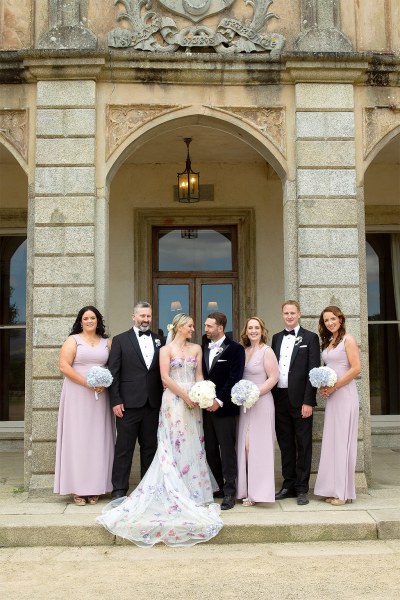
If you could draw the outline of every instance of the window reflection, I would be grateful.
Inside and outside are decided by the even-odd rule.
[[[204,323],[210,313],[218,311],[224,313],[227,317],[227,321],[226,332],[228,336],[232,336],[233,327],[232,322],[233,324],[233,288],[232,284],[204,284],[201,286],[202,302],[202,322]]]
[[[380,318],[380,291],[379,268],[379,259],[378,255],[370,244],[367,241],[366,246],[367,279],[368,312],[368,316],[370,320]]]
[[[398,324],[369,324],[369,355],[370,387],[371,415],[396,415],[400,414],[400,352],[399,329]]]
[[[196,229],[196,235],[187,235],[188,230],[172,229],[158,231],[158,254],[159,258],[158,271],[221,271],[232,270],[232,238],[230,229],[222,230]]]
[[[26,320],[26,256],[27,246],[25,237],[17,236],[0,236],[0,254],[1,258],[0,289],[1,306],[0,315],[0,324],[7,325],[12,325],[25,324]]]
[[[166,337],[167,335],[167,325],[172,322],[175,315],[179,313],[189,313],[189,286],[185,284],[158,284],[158,320],[159,334]]]

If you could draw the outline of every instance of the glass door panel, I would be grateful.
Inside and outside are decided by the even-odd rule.
[[[190,307],[190,284],[161,283],[157,283],[157,312],[155,321],[161,335],[167,336],[167,325],[172,322],[175,315],[179,313],[191,314]]]
[[[201,320],[202,326],[210,313],[215,312],[223,312],[227,317],[227,321],[226,332],[229,337],[232,337],[234,328],[233,325],[234,321],[233,310],[233,283],[216,283],[206,284],[200,283],[201,287]]]
[[[24,417],[25,391],[25,352],[26,308],[26,263],[27,249],[26,236],[12,235],[1,235],[0,240],[0,421],[23,421]]]

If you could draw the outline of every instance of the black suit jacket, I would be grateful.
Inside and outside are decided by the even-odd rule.
[[[221,345],[222,352],[216,355],[209,370],[209,350],[207,341],[203,348],[203,358],[202,367],[204,379],[212,380],[216,386],[216,397],[223,402],[223,407],[212,413],[217,417],[224,417],[239,414],[240,408],[231,402],[231,389],[238,381],[242,379],[245,362],[245,352],[243,346],[226,337]]]
[[[136,334],[133,329],[118,335],[113,338],[108,365],[113,377],[113,381],[110,387],[110,394],[112,407],[123,403],[126,408],[139,408],[144,406],[148,400],[151,407],[160,408],[163,389],[160,373],[159,362],[159,348],[164,345],[165,340],[151,332],[151,336],[154,344],[154,355],[152,363],[148,370],[142,355]]]
[[[303,403],[312,406],[316,406],[316,388],[313,388],[309,380],[309,373],[312,368],[319,367],[321,363],[320,358],[319,338],[316,334],[301,327],[300,327],[297,337],[302,339],[299,343],[294,346],[289,369],[288,380],[288,392],[289,400],[292,406],[300,409]],[[284,335],[283,330],[272,337],[272,348],[279,362],[279,359],[281,346]],[[276,395],[277,385],[272,390],[273,395],[276,400]]]

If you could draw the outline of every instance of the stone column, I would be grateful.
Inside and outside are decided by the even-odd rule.
[[[82,306],[95,302],[95,220],[96,214],[95,191],[95,82],[86,80],[68,81],[38,81],[37,89],[36,171],[33,197],[34,209],[34,240],[31,266],[33,270],[32,371],[31,434],[27,451],[27,484],[31,493],[44,493],[53,490],[53,481],[57,417],[61,385],[58,361],[60,347],[68,335],[77,313]]]
[[[346,316],[347,331],[354,335],[365,351],[366,336],[362,334],[360,324],[360,310],[362,294],[362,281],[359,236],[364,235],[364,230],[358,230],[359,217],[356,185],[353,84],[311,83],[297,83],[295,95],[296,101],[296,136],[298,223],[299,296],[303,317],[302,322],[305,327],[317,331],[317,321],[322,309],[329,304],[339,305]],[[365,425],[362,414],[369,414],[368,384],[360,395],[361,411],[357,468],[357,485],[359,489],[366,488],[364,454]],[[319,399],[315,417],[313,471],[318,467],[320,443],[322,432],[324,400]],[[368,374],[363,373],[363,380],[368,382]]]
[[[297,38],[294,45],[296,50],[308,52],[352,52],[352,43],[343,33],[340,29],[340,0],[301,0],[301,26],[302,32]]]

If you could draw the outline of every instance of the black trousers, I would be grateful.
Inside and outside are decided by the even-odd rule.
[[[205,410],[203,413],[203,424],[205,440],[205,447],[207,462],[216,480],[220,490],[222,490],[225,496],[236,496],[237,465],[236,444],[237,418],[235,415],[218,418],[214,413],[210,413]]]
[[[311,468],[312,452],[312,429],[313,417],[305,418],[301,418],[301,409],[294,407],[290,404],[287,389],[280,389],[275,390],[275,424],[276,434],[281,453],[282,473],[284,481],[282,487],[299,492],[308,493]]]
[[[157,448],[157,432],[159,416],[159,408],[151,408],[148,401],[145,406],[141,408],[126,408],[122,418],[116,418],[116,423],[117,435],[112,473],[112,477],[113,491],[122,491],[126,494],[129,488],[129,480],[136,441],[138,440],[140,447],[140,455],[141,477],[143,477],[150,465],[155,455]]]

